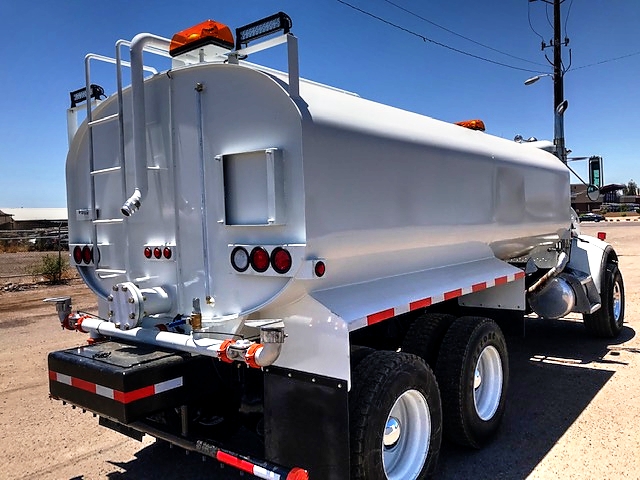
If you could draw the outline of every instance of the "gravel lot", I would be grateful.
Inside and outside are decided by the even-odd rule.
[[[598,231],[605,231],[619,254],[626,287],[626,325],[620,338],[612,342],[587,338],[580,322],[573,320],[553,321],[527,320],[525,325],[515,325],[507,331],[511,368],[508,406],[502,428],[494,442],[479,452],[444,444],[436,479],[556,479],[605,479],[640,478],[640,358],[640,340],[635,332],[640,328],[640,241],[640,222],[623,223],[583,224],[583,232],[594,235]],[[78,480],[101,479],[240,479],[238,472],[220,468],[213,460],[202,461],[198,455],[187,456],[177,448],[171,450],[147,437],[140,443],[98,426],[96,418],[49,399],[46,360],[48,352],[85,343],[85,335],[60,330],[54,306],[41,303],[44,297],[73,295],[75,309],[95,311],[96,305],[92,295],[78,282],[72,285],[11,292],[0,292],[0,477],[7,479],[61,479]]]

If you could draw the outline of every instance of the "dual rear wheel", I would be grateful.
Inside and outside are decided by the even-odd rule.
[[[504,411],[508,376],[508,363],[506,343],[500,329],[492,320],[478,317],[456,317],[440,314],[427,314],[418,319],[410,329],[401,352],[375,351],[362,359],[353,370],[350,397],[350,429],[352,478],[361,480],[368,479],[410,480],[428,478],[434,471],[439,453],[442,434],[456,443],[478,448],[488,441],[498,428]]]

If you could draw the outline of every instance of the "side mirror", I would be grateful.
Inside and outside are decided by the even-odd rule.
[[[587,196],[590,201],[595,202],[599,199],[600,195],[600,191],[598,187],[592,184],[587,186]]]

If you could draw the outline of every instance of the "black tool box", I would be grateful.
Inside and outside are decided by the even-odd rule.
[[[156,347],[109,341],[50,353],[48,359],[51,397],[57,398],[99,414],[126,424],[140,419],[162,410],[187,404],[191,396],[197,392],[196,371],[210,363],[212,358],[162,350]]]

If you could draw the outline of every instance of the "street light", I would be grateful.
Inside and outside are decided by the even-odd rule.
[[[549,77],[554,75],[550,74],[541,74],[530,78],[524,81],[524,84],[527,85],[527,86],[537,82],[540,78],[545,77]]]

